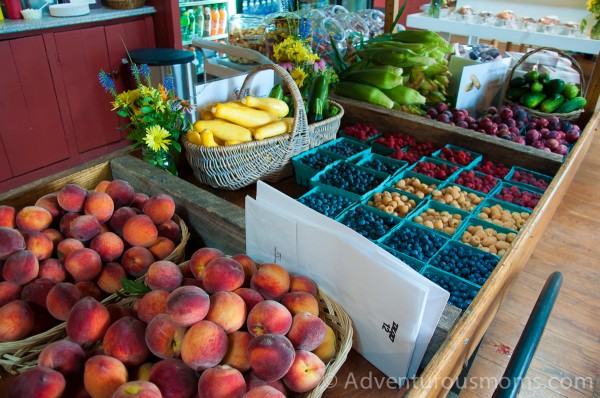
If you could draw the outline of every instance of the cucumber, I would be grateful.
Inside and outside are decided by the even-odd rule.
[[[279,84],[275,84],[277,85],[274,85],[269,94],[270,99],[271,98],[275,98],[281,100],[283,100],[284,94],[282,86]]]
[[[545,99],[546,98],[546,94],[542,93],[527,93],[520,98],[519,103],[524,106],[528,108],[533,109],[537,108]]]
[[[540,82],[539,81],[531,83],[530,87],[530,91],[533,93],[539,93],[543,91],[544,91],[544,85]]]
[[[526,85],[527,84],[527,80],[523,77],[516,77],[510,80],[509,87],[511,88],[522,87]]]
[[[510,87],[507,93],[507,98],[511,100],[516,101],[520,98],[525,94],[529,92],[529,88],[527,87]]]
[[[547,84],[546,84],[544,88],[544,92],[549,96],[553,96],[553,95],[562,93],[566,85],[564,81],[561,79],[553,79]]]
[[[562,94],[564,95],[566,99],[571,99],[576,97],[579,93],[579,88],[575,85],[571,83],[565,85],[565,87]]]
[[[536,70],[531,70],[524,75],[524,79],[528,82],[531,83],[537,81],[539,77],[539,72]]]
[[[555,94],[555,95],[546,99],[541,103],[540,108],[541,111],[547,113],[552,113],[565,101],[565,97],[561,94]]]
[[[545,85],[548,84],[551,79],[550,80],[550,75],[546,72],[544,72],[539,75],[538,81]]]
[[[323,75],[318,75],[313,82],[308,103],[308,122],[311,123],[317,122],[323,120],[323,112],[325,104],[328,99],[328,86],[329,86],[327,77]]]
[[[586,99],[582,97],[574,97],[576,98],[569,99],[556,109],[556,113],[568,113],[583,108],[586,104]]]

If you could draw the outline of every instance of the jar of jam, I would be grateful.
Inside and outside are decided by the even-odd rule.
[[[258,52],[264,55],[266,54],[265,45],[265,30],[264,17],[257,15],[236,14],[231,16],[228,21],[228,40],[230,45],[250,49]],[[255,63],[251,60],[229,54],[230,61],[242,64],[250,64]]]

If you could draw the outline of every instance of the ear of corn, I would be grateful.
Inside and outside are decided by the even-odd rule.
[[[287,104],[282,100],[275,98],[266,98],[250,96],[247,96],[241,99],[241,103],[249,107],[254,108],[272,113],[274,115],[278,118],[284,117],[289,113],[289,108]]]
[[[213,106],[212,111],[213,115],[217,118],[226,120],[246,128],[255,128],[270,123],[278,118],[274,115],[266,111],[245,107],[240,107],[227,103],[220,103]]]
[[[417,90],[409,87],[400,85],[391,89],[383,91],[388,97],[398,104],[403,105],[422,105],[426,103],[426,98],[420,94]]]
[[[388,65],[376,67],[366,70],[361,70],[350,72],[345,76],[345,80],[350,81],[369,84],[382,89],[390,89],[402,83],[403,79],[402,77],[403,69]]]
[[[252,141],[252,135],[249,129],[239,125],[222,120],[199,120],[194,123],[194,130],[200,132],[204,130],[211,130],[214,136],[224,141],[230,140],[234,140],[242,142]]]
[[[335,89],[336,93],[343,96],[359,100],[386,107],[386,108],[391,109],[394,105],[394,101],[387,96],[382,91],[375,87],[363,84],[350,82],[337,82]]]

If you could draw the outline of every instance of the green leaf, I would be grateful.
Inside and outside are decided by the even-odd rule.
[[[122,117],[128,117],[128,115],[127,111],[126,111],[122,109],[117,111],[117,115],[121,116]]]
[[[142,113],[147,114],[153,112],[153,108],[149,106],[143,106],[141,109]]]
[[[143,122],[148,123],[152,123],[156,120],[155,119],[153,116],[149,115],[145,115],[142,119]]]
[[[142,102],[145,106],[146,105],[152,102],[152,98],[150,97],[144,97]]]
[[[390,27],[390,31],[388,32],[393,32],[394,29],[398,23],[400,18],[403,13],[406,6],[408,2],[408,0],[405,0],[398,13],[395,19],[392,23]]]
[[[181,147],[179,143],[180,142],[174,141],[172,141],[172,144],[174,148],[175,149],[179,152],[181,152]]]
[[[137,280],[133,281],[120,276],[120,280],[124,291],[128,293],[137,294],[149,293],[152,290],[141,281]]]

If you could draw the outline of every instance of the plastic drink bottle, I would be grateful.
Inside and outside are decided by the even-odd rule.
[[[217,5],[212,5],[211,8],[211,25],[210,36],[214,36],[218,34],[219,26],[219,19],[220,17],[219,12],[216,6]]]
[[[226,29],[228,15],[227,14],[226,6],[225,4],[221,4],[219,8],[219,25],[218,34],[224,34]]]
[[[210,36],[211,32],[211,27],[212,23],[211,12],[209,6],[204,6],[203,10],[204,16],[204,27],[203,36],[206,37]]]

